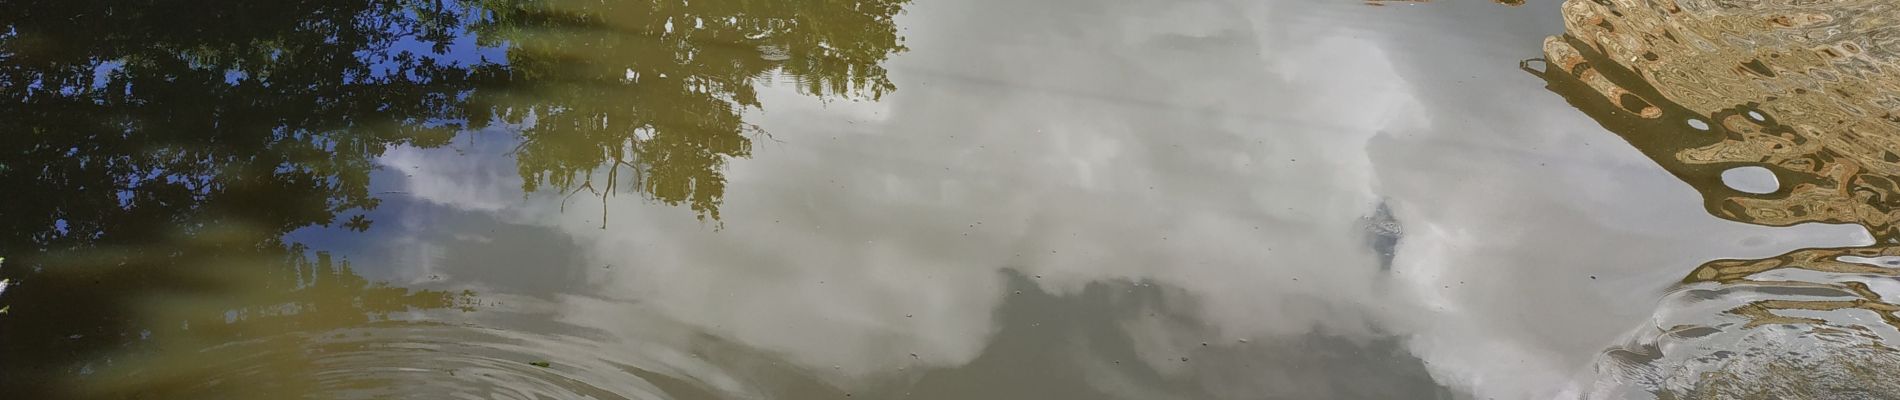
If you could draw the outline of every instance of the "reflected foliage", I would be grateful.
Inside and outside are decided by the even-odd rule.
[[[256,271],[291,272],[306,256],[302,248],[281,239],[286,232],[306,226],[340,223],[367,229],[367,220],[346,216],[378,205],[366,189],[373,158],[392,145],[434,146],[446,142],[455,130],[426,123],[457,110],[445,107],[467,85],[465,70],[386,48],[400,37],[447,39],[453,17],[397,2],[289,2],[285,3],[152,1],[106,5],[97,2],[27,1],[0,4],[0,99],[0,189],[8,192],[0,206],[0,251],[10,259],[0,276],[18,283],[0,300],[10,308],[0,319],[0,375],[10,394],[28,398],[59,398],[48,390],[74,374],[104,368],[101,353],[134,349],[149,335],[164,335],[185,321],[144,321],[147,306],[196,294],[242,293],[262,287],[303,297],[314,293],[281,280],[233,281],[228,278],[261,276]]]
[[[528,123],[517,158],[527,192],[544,186],[609,193],[623,180],[637,184],[637,191],[665,204],[688,205],[702,217],[716,218],[724,189],[723,168],[727,159],[750,155],[753,138],[763,132],[743,121],[741,111],[761,107],[755,86],[781,77],[807,94],[827,98],[876,99],[895,89],[880,64],[893,53],[904,51],[892,18],[908,0],[753,0],[710,2],[659,1],[607,2],[563,0],[520,5],[488,1],[479,5],[493,16],[471,27],[484,44],[509,46],[507,73],[485,82],[469,102],[476,112],[497,111],[496,122]],[[607,168],[598,184],[594,177],[603,165]],[[472,118],[478,128],[490,118]]]
[[[111,2],[26,0],[0,3],[0,192],[0,256],[8,257],[0,276],[12,284],[0,299],[0,385],[22,398],[50,398],[66,378],[112,369],[113,355],[185,336],[238,339],[209,333],[227,324],[226,313],[280,327],[328,330],[407,310],[457,308],[468,294],[406,289],[370,282],[329,256],[284,239],[291,231],[316,226],[368,230],[379,199],[368,190],[377,157],[392,146],[439,147],[466,130],[495,127],[520,132],[517,160],[526,190],[631,192],[717,220],[727,159],[748,156],[761,131],[744,121],[744,112],[761,108],[756,85],[785,84],[824,99],[875,99],[895,89],[879,64],[903,48],[893,21],[907,0],[682,1],[320,0],[277,2],[142,0]]]

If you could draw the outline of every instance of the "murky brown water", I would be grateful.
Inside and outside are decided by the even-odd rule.
[[[293,1],[0,2],[0,299],[0,392],[7,398],[1189,399],[1878,398],[1900,396],[1895,177],[1900,175],[1899,10],[1883,1],[1779,2],[1703,0],[1534,2],[1051,0],[484,1]]]

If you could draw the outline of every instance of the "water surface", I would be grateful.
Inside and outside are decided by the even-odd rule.
[[[113,5],[29,1],[0,5],[0,149],[0,278],[0,386],[32,398],[913,398],[1078,399],[1808,397],[1887,393],[1895,333],[1890,241],[1894,119],[1878,112],[1892,78],[1885,8],[1876,1],[1755,8],[1720,1],[1547,3],[1284,1],[452,1],[356,0],[290,3],[145,1]],[[1838,60],[1809,55],[1830,42]]]

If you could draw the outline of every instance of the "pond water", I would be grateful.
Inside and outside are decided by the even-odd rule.
[[[1900,396],[1900,138],[1900,9],[1885,1],[1575,0],[1563,2],[1124,0],[604,0],[27,1],[0,5],[0,394],[22,398],[1178,399],[1873,398]]]

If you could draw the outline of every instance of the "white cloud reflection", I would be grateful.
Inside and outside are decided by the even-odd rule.
[[[578,265],[585,282],[548,309],[565,322],[609,332],[640,332],[646,313],[782,356],[819,376],[846,383],[912,366],[957,366],[979,357],[998,329],[992,314],[1009,297],[1004,270],[1018,271],[1049,293],[1074,295],[1092,283],[1150,282],[1194,296],[1192,313],[1214,331],[1187,330],[1160,318],[1123,321],[1143,359],[1164,373],[1185,368],[1171,361],[1183,343],[1320,334],[1351,338],[1399,337],[1440,383],[1480,398],[1556,397],[1595,354],[1649,314],[1660,289],[1699,263],[1717,257],[1759,257],[1802,246],[1865,243],[1865,237],[1846,227],[1763,228],[1721,221],[1703,212],[1696,194],[1555,97],[1497,53],[1536,56],[1541,32],[1487,36],[1485,30],[1524,30],[1515,26],[1438,19],[1348,4],[1135,1],[918,3],[903,21],[911,50],[889,64],[900,90],[880,103],[818,102],[781,87],[762,92],[765,110],[748,116],[777,139],[757,141],[756,157],[731,163],[722,231],[697,221],[689,211],[644,202],[631,194],[607,198],[605,229],[597,199],[578,199],[563,212],[558,195],[522,196],[504,145],[476,146],[468,158],[446,150],[400,150],[383,157],[413,198],[560,232],[580,249]],[[1405,230],[1390,271],[1383,271],[1361,223],[1384,200]],[[1413,43],[1421,32],[1476,42],[1432,47]],[[1488,78],[1461,85],[1433,81],[1468,75]],[[1213,391],[1246,398],[1246,389]]]

